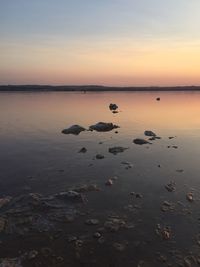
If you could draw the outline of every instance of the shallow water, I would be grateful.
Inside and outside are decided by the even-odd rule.
[[[0,93],[0,196],[17,196],[31,192],[40,193],[46,196],[58,193],[78,184],[96,184],[102,189],[98,192],[89,192],[85,194],[88,201],[80,208],[85,214],[67,225],[61,226],[62,235],[49,242],[50,233],[31,233],[31,242],[30,236],[4,236],[0,249],[0,258],[15,257],[29,249],[40,251],[41,247],[51,247],[56,255],[63,260],[47,262],[39,255],[39,259],[29,262],[24,266],[123,266],[169,266],[178,266],[188,260],[196,267],[199,250],[197,242],[197,236],[199,232],[200,162],[200,92],[125,92],[65,93],[61,92],[29,93],[18,93]],[[62,130],[74,124],[79,124],[87,128],[99,121],[112,122],[120,126],[117,134],[113,131],[100,133],[96,132],[86,131],[77,136],[61,134]],[[135,227],[128,229],[121,229],[115,233],[103,233],[104,243],[100,243],[92,236],[97,229],[102,226],[110,215],[118,216]],[[144,130],[152,130],[162,138],[147,145],[136,145],[132,142],[134,138],[145,138]],[[165,240],[155,232],[158,223],[161,227],[170,226],[171,230],[170,240]],[[70,234],[83,241],[80,256],[76,256],[77,248],[66,240]],[[109,153],[108,149],[114,146],[121,146],[130,148],[125,151],[116,155]],[[164,200],[173,203],[175,209],[165,212],[161,211],[161,206]],[[98,226],[88,226],[83,222],[89,218],[97,218],[100,222]],[[112,114],[108,107],[110,103],[118,103],[120,113]],[[164,186],[174,180],[176,188],[175,192],[168,192]],[[114,176],[119,177],[110,188],[105,186],[105,181]],[[188,192],[193,192],[194,200],[191,204],[185,197]],[[114,243],[120,243],[125,247],[122,252],[115,249]],[[132,168],[126,169],[121,161],[127,161],[133,164]],[[94,157],[99,153],[105,155],[104,159],[98,160]],[[130,195],[131,192],[142,194],[142,199]],[[83,154],[77,152],[83,147],[87,147],[87,152]],[[166,263],[159,255],[166,256]],[[162,99],[156,102],[158,96]],[[170,135],[176,138],[169,139]],[[191,252],[195,259],[191,258]]]

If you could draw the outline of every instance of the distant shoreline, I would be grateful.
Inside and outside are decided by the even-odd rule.
[[[103,92],[108,92],[110,91],[115,92],[128,91],[132,92],[137,91],[143,91],[149,92],[153,91],[157,92],[168,91],[200,91],[200,86],[174,86],[162,87],[156,86],[136,87],[121,87],[109,86],[87,85],[81,85],[83,86],[75,85],[62,85],[58,86],[44,85],[0,85],[0,92],[20,92],[18,91],[27,92],[46,92],[44,91],[51,92]]]

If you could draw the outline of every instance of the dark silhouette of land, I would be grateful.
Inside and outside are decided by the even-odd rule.
[[[17,91],[28,91],[32,92],[47,91],[56,91],[60,92],[69,91],[81,91],[85,92],[90,91],[90,92],[95,91],[103,91],[101,92],[110,91],[200,91],[200,86],[175,86],[161,87],[157,86],[137,87],[124,87],[110,86],[90,85],[60,85],[56,86],[46,85],[0,85],[0,91]]]

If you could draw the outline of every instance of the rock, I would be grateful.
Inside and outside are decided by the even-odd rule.
[[[71,190],[66,192],[61,192],[55,195],[56,198],[67,200],[74,200],[83,201],[83,198],[81,194],[75,191]]]
[[[100,188],[95,184],[88,184],[90,185],[85,184],[83,185],[79,185],[72,188],[70,189],[73,191],[80,193],[89,192],[96,191],[100,191]]]
[[[105,132],[110,131],[114,129],[119,128],[119,126],[115,125],[112,123],[98,122],[100,123],[94,124],[96,125],[92,125],[88,128],[91,130],[94,130],[100,132]]]
[[[136,193],[135,196],[137,198],[143,198],[143,195],[139,193]]]
[[[171,181],[170,183],[165,186],[165,188],[168,190],[166,191],[172,192],[176,190],[175,184],[176,183]]]
[[[87,151],[88,150],[84,147],[80,149],[79,152],[80,153],[86,153]]]
[[[69,238],[68,236],[68,241],[69,243],[74,242],[78,239],[77,238],[76,236],[70,236]]]
[[[119,153],[121,153],[130,148],[118,146],[116,147],[109,148],[108,152],[109,150],[109,153],[111,153],[115,155]]]
[[[176,137],[174,136],[169,136],[168,139],[172,139]]]
[[[62,130],[63,135],[64,134],[68,134],[79,135],[81,132],[86,130],[85,128],[79,125],[72,125],[72,126],[66,129]]]
[[[173,204],[168,202],[169,201],[164,201],[161,207],[161,210],[164,212],[169,211],[172,210],[170,211],[174,210],[174,205]]]
[[[133,144],[134,143],[138,145],[149,144],[151,144],[151,143],[144,139],[137,138],[133,140]]]
[[[8,196],[7,197],[1,198],[0,199],[0,208],[1,208],[7,204],[11,201],[12,197]]]
[[[114,244],[113,242],[113,246],[117,251],[121,252],[125,250],[126,246],[127,245],[115,242]]]
[[[112,111],[116,111],[118,108],[119,107],[115,104],[111,103],[109,106],[109,109]]]
[[[154,136],[152,137],[147,140],[152,141],[157,140],[162,138],[158,136]]]
[[[124,168],[129,169],[133,167],[133,164],[127,161],[123,161],[120,163],[126,166],[126,167]]]
[[[96,157],[96,159],[101,159],[105,158],[104,155],[100,154],[97,154]]]
[[[186,198],[189,202],[193,202],[194,200],[194,194],[191,192],[190,192],[186,194]]]
[[[90,225],[98,225],[99,224],[99,220],[97,219],[89,219],[85,221],[85,224]]]
[[[179,146],[173,145],[172,148],[177,149],[178,147]]]
[[[157,225],[156,233],[161,237],[162,237],[163,240],[167,240],[171,239],[172,235],[172,233],[171,228],[167,226],[168,227],[162,227],[159,225]]]
[[[156,134],[152,131],[148,130],[147,129],[144,133],[145,136],[156,137]]]
[[[176,172],[177,172],[181,173],[185,171],[182,169],[177,169]]]
[[[96,231],[93,235],[94,238],[100,238],[101,237],[101,233],[97,232]]]
[[[110,179],[108,179],[105,183],[105,185],[109,186],[113,185],[113,181]]]
[[[160,97],[157,97],[156,100],[159,101],[160,101]]]
[[[20,258],[3,258],[5,259],[0,259],[0,267],[22,267],[21,261]]]
[[[116,232],[121,228],[126,228],[126,222],[124,220],[116,218],[109,218],[104,224],[104,228],[110,232]]]
[[[113,110],[112,113],[115,114],[120,113],[116,110]]]
[[[29,260],[32,259],[36,258],[38,255],[38,251],[34,250],[30,251],[28,254],[28,258]]]

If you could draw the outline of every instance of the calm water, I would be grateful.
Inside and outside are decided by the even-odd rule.
[[[44,234],[38,235],[31,243],[30,236],[12,237],[12,247],[10,237],[5,236],[1,246],[0,257],[18,257],[21,251],[26,251],[26,247],[40,251],[41,246],[50,247],[55,250],[56,255],[62,257],[61,261],[39,264],[37,259],[25,266],[120,266],[184,266],[189,260],[192,266],[197,266],[199,249],[197,243],[198,239],[200,214],[199,209],[200,185],[200,92],[161,92],[139,93],[135,92],[99,93],[49,93],[0,93],[0,197],[10,196],[15,197],[32,192],[39,193],[47,196],[61,192],[72,186],[83,184],[97,184],[102,190],[98,192],[86,192],[88,202],[81,208],[87,214],[67,225],[65,231],[66,239],[57,239],[52,245]],[[116,135],[115,131],[103,133],[86,131],[77,136],[61,134],[62,130],[74,124],[79,124],[87,128],[100,121],[112,122],[120,126]],[[134,227],[129,229],[121,229],[115,233],[108,233],[102,234],[104,239],[102,243],[93,238],[94,232],[101,227],[110,215],[114,215],[124,219]],[[133,144],[133,138],[144,138],[144,130],[152,130],[163,139],[153,141],[151,145],[145,145],[141,146]],[[74,246],[68,243],[67,238],[69,234],[78,237],[84,244],[79,256]],[[162,227],[171,226],[171,235],[169,240],[163,240],[162,236],[156,235],[157,223]],[[116,155],[109,153],[108,149],[114,146],[121,146],[130,148],[125,151]],[[100,221],[99,226],[89,226],[83,223],[87,218],[94,218]],[[164,200],[173,204],[173,210],[164,212],[160,209]],[[112,114],[108,107],[110,103],[118,103],[120,113]],[[164,186],[171,181],[175,182],[176,192],[168,192]],[[105,187],[105,181],[114,176],[119,177],[111,187]],[[191,204],[185,197],[188,192],[194,193],[194,200]],[[126,169],[121,161],[127,161],[133,164],[132,168]],[[143,195],[141,199],[130,195],[132,191]],[[94,157],[100,153],[106,157],[99,161]],[[87,147],[87,153],[83,154],[77,152],[83,147]],[[121,244],[123,248],[116,249],[115,243]],[[21,240],[27,238],[27,243],[22,244]],[[159,95],[162,101],[155,101]],[[176,138],[169,139],[170,135]]]

